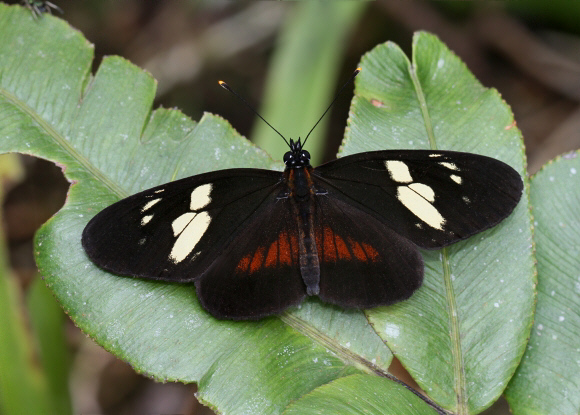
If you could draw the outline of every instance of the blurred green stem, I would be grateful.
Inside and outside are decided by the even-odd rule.
[[[345,50],[345,40],[366,6],[367,2],[350,1],[328,2],[312,1],[294,5],[293,15],[287,21],[280,35],[271,63],[260,114],[288,139],[293,138],[304,137],[312,127],[329,104],[335,91],[341,58]],[[286,145],[262,120],[256,119],[251,139],[275,158],[280,159],[287,149]],[[308,149],[313,156],[312,165],[318,165],[323,155],[325,133],[328,119],[328,115],[313,132],[308,140]]]
[[[25,315],[20,286],[9,270],[4,232],[0,220],[0,414],[6,415],[35,414],[66,414],[71,412],[68,390],[67,364],[63,364],[66,353],[62,331],[63,312],[40,279],[34,282],[29,303],[32,307],[30,315],[34,327],[40,330],[43,336],[35,336],[30,330],[30,325]],[[0,157],[0,207],[3,200],[3,180],[6,176],[15,178],[15,171],[19,167],[10,156]],[[37,343],[41,352],[39,357]]]

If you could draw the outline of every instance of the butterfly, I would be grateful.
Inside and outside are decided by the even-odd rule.
[[[367,309],[408,299],[423,281],[424,264],[419,249],[439,249],[494,226],[508,216],[519,202],[523,187],[522,178],[512,167],[494,158],[463,152],[431,150],[384,150],[349,155],[314,168],[310,164],[310,154],[303,147],[306,140],[288,140],[289,150],[284,156],[285,170],[281,172],[261,169],[241,168],[208,172],[161,185],[125,198],[104,209],[90,220],[82,233],[82,245],[89,258],[101,268],[115,274],[182,283],[194,283],[199,301],[208,312],[220,319],[257,319],[274,314],[301,303],[308,296],[317,296],[324,302],[347,308]]]

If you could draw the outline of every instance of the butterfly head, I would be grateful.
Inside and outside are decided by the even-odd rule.
[[[306,167],[310,166],[310,154],[307,150],[303,150],[303,144],[299,138],[296,142],[291,138],[289,144],[291,151],[285,152],[283,160],[287,168],[297,168]]]

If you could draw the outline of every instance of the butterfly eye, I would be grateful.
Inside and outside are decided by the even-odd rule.
[[[284,163],[286,163],[293,158],[293,155],[291,151],[289,151],[284,154],[283,159]]]
[[[301,153],[301,158],[304,159],[310,160],[311,157],[309,152],[306,150],[302,150]]]

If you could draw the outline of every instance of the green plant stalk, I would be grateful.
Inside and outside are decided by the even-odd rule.
[[[366,6],[366,2],[305,2],[295,5],[294,15],[289,18],[281,34],[270,66],[260,113],[267,120],[288,139],[304,138],[326,108],[335,92],[341,57],[345,50],[344,41]],[[287,150],[287,146],[263,121],[256,119],[252,134],[252,141],[275,158],[280,158]],[[312,156],[311,164],[318,165],[322,158],[328,119],[328,114],[310,135],[307,147]]]
[[[28,331],[27,324],[22,312],[21,293],[18,284],[9,271],[3,229],[0,222],[0,413],[4,415],[33,414],[47,414],[54,413],[53,406],[49,395],[47,382],[33,347],[33,341]],[[3,189],[0,187],[0,202],[3,198]]]
[[[37,276],[28,290],[26,301],[32,328],[38,343],[40,357],[47,381],[49,390],[56,413],[64,415],[72,413],[71,402],[68,383],[70,364],[70,358],[65,340],[64,331],[65,315],[60,306],[41,278]]]

